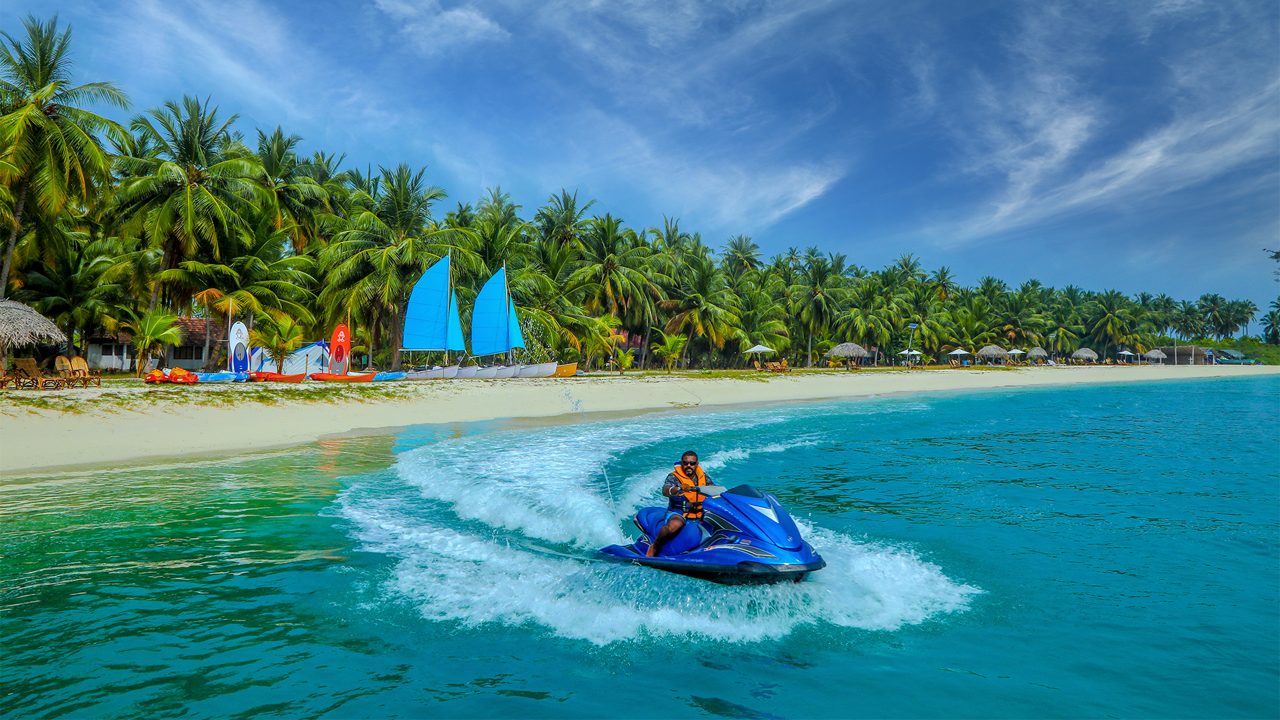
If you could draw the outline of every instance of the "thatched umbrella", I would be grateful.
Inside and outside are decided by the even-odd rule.
[[[863,358],[868,357],[870,353],[863,347],[855,343],[847,342],[834,346],[826,355],[827,357],[848,358]]]
[[[1031,349],[1027,354],[1029,358],[1047,358],[1048,354],[1042,347],[1036,346]]]
[[[1150,360],[1155,360],[1162,361],[1166,359],[1167,355],[1158,349],[1152,349],[1143,356]]]
[[[1097,353],[1088,347],[1082,347],[1072,353],[1071,358],[1078,360],[1084,360],[1092,362],[1096,362],[1098,359]]]
[[[66,337],[56,325],[27,305],[10,300],[0,300],[0,367],[2,367],[5,356],[10,348],[23,347],[40,343],[59,343],[66,342]]]
[[[1007,358],[1008,353],[1004,349],[994,345],[989,345],[980,349],[976,354],[980,358],[990,361]]]

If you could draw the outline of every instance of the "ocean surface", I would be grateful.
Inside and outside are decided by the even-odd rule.
[[[397,434],[339,439],[252,457],[0,481],[0,717],[232,718],[323,717],[1275,717],[1280,714],[1280,378],[1260,378],[917,396],[542,422],[509,421],[410,428]],[[661,480],[684,449],[696,449],[718,485],[749,483],[776,494],[829,565],[800,584],[731,588],[596,558],[597,547],[633,539],[632,512],[657,500]]]

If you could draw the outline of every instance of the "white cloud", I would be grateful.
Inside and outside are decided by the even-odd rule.
[[[978,201],[966,216],[928,231],[944,245],[969,242],[1065,218],[1077,218],[1092,213],[1129,211],[1138,203],[1158,204],[1175,192],[1207,183],[1251,163],[1275,156],[1280,144],[1280,82],[1265,55],[1240,48],[1257,49],[1257,34],[1225,33],[1214,22],[1203,25],[1201,43],[1171,51],[1167,74],[1152,73],[1153,81],[1127,102],[1106,102],[1093,75],[1104,34],[1116,31],[1094,17],[1085,29],[1062,26],[1062,18],[1053,12],[1029,18],[1010,50],[1011,77],[994,79],[981,75],[965,90],[973,96],[969,113],[952,126],[966,173],[983,180],[995,180],[995,191]],[[1151,32],[1144,14],[1134,21],[1135,34]],[[1182,2],[1167,12],[1186,13],[1195,6]]]
[[[375,5],[399,25],[399,34],[407,38],[418,52],[427,57],[438,57],[458,49],[485,42],[505,41],[511,34],[485,13],[470,4],[445,9],[438,0],[421,0],[415,3],[408,0],[376,0]]]

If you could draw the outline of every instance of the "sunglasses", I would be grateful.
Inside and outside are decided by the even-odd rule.
[[[682,460],[680,464],[684,466],[696,466],[699,462],[696,460],[692,461]]]

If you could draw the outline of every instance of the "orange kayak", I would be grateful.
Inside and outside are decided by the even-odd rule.
[[[577,370],[578,364],[576,363],[564,364],[560,364],[552,376],[556,378],[573,377],[575,376]]]
[[[373,380],[375,373],[355,374],[312,373],[309,377],[313,380],[324,382],[340,382],[357,383],[370,382]]]
[[[306,377],[306,373],[292,374],[283,374],[272,372],[250,372],[250,380],[257,382],[301,383]]]

